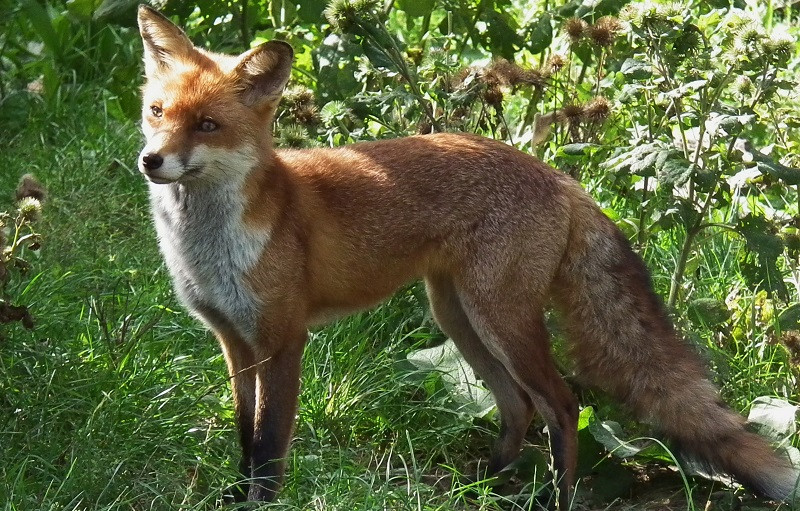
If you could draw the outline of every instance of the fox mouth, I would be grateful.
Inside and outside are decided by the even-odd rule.
[[[145,174],[146,178],[151,182],[155,184],[168,184],[174,182],[174,180],[169,179],[157,176],[156,176]]]
[[[204,165],[188,165],[186,168],[186,172],[178,179],[192,178],[197,177],[203,173]]]
[[[146,178],[151,182],[155,184],[168,184],[193,179],[201,175],[204,167],[203,165],[186,166],[186,171],[179,177],[172,179],[154,174],[143,172]]]

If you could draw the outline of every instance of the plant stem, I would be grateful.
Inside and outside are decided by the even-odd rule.
[[[670,290],[668,297],[667,306],[668,310],[672,310],[674,308],[677,298],[678,290],[683,278],[694,239],[699,231],[692,229],[687,231],[687,235],[682,246],[677,266],[671,280]]]
[[[251,39],[250,36],[247,16],[248,6],[248,0],[241,0],[240,5],[240,17],[239,21],[240,25],[240,31],[241,43],[244,48],[249,48]]]

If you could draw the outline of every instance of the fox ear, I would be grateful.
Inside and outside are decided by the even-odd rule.
[[[273,102],[279,98],[290,76],[293,57],[293,49],[289,44],[282,41],[270,41],[250,50],[242,55],[236,69],[244,84],[243,93],[244,99],[247,104],[254,105],[266,101]]]
[[[194,47],[183,31],[160,13],[147,5],[141,4],[138,9],[138,23],[144,46],[144,52],[145,72],[147,76],[151,76],[161,68],[169,67],[170,63],[178,58],[187,56],[193,51]]]

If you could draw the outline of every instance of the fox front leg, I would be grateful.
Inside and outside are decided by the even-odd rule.
[[[251,475],[248,501],[273,501],[279,490],[283,479],[288,450],[294,426],[300,385],[301,356],[307,335],[305,331],[293,335],[292,342],[286,343],[281,350],[270,355],[256,366],[253,432],[249,452],[243,450],[243,456],[249,456]]]

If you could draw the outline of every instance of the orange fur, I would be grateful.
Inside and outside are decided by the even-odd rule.
[[[501,430],[489,468],[495,472],[515,459],[535,407],[548,423],[561,507],[567,509],[575,477],[577,402],[558,373],[550,353],[542,312],[552,298],[564,312],[579,367],[588,379],[628,402],[641,417],[652,420],[688,451],[776,498],[791,498],[798,473],[756,436],[745,432],[741,418],[722,405],[693,353],[675,334],[650,285],[645,268],[622,235],[573,179],[502,143],[470,135],[441,134],[361,144],[336,149],[274,151],[269,126],[291,66],[291,50],[283,43],[270,42],[234,58],[195,49],[180,30],[150,8],[142,7],[138,16],[145,46],[144,130],[148,140],[139,167],[149,179],[154,218],[164,253],[180,299],[219,337],[231,373],[243,452],[242,470],[249,481],[239,486],[240,497],[270,501],[279,487],[298,402],[300,359],[308,327],[378,303],[407,282],[424,278],[435,318],[495,394],[501,418]]]

